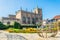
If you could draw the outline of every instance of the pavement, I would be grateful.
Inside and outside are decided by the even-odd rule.
[[[37,33],[9,33],[4,31],[0,31],[0,40],[60,40],[60,32],[58,32],[58,33],[55,37],[45,38],[40,37]]]

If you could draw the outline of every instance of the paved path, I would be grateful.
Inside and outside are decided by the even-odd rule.
[[[2,33],[0,30],[0,40],[60,40],[60,32],[57,32],[59,33],[55,36],[57,37],[51,38],[44,38],[38,37],[40,36],[36,33],[7,33],[2,31]]]

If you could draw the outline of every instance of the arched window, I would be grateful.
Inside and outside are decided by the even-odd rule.
[[[36,17],[36,22],[38,22],[38,17]]]
[[[7,23],[8,24],[10,24],[9,20]]]
[[[27,17],[28,21],[28,24],[30,24],[30,17]]]
[[[32,23],[35,24],[35,18],[32,18]]]
[[[26,18],[24,17],[22,17],[22,22],[25,23],[26,23]]]

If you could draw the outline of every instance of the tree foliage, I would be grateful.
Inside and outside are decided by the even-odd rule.
[[[14,22],[14,26],[13,27],[17,29],[22,29],[21,24],[17,22]]]
[[[9,27],[5,25],[4,25],[1,21],[0,24],[0,30],[7,29]]]

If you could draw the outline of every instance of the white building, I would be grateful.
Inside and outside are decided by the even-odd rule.
[[[15,21],[18,22],[22,24],[32,24],[41,23],[42,21],[42,9],[38,8],[36,8],[32,11],[34,12],[30,12],[22,10],[18,10],[16,13],[16,15],[9,15],[8,17],[4,17],[0,18],[0,21],[5,24],[9,24]]]

